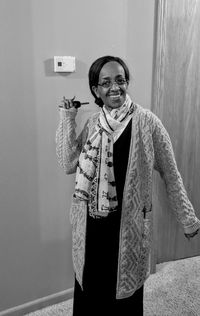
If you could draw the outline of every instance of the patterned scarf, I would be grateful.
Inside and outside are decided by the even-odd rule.
[[[132,117],[134,110],[134,105],[128,95],[126,95],[126,99],[123,105],[118,109],[113,109],[110,113],[104,105],[101,110],[97,125],[84,146],[80,155],[77,168],[75,190],[74,196],[79,199],[88,201],[89,210],[89,214],[94,217],[106,217],[109,213],[117,210],[117,204],[118,206],[113,166],[113,144],[119,137]]]

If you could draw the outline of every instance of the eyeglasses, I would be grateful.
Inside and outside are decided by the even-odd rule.
[[[97,84],[100,86],[104,88],[110,88],[114,83],[119,86],[125,85],[127,82],[128,81],[124,78],[119,78],[113,81],[107,80],[103,81],[101,84]]]

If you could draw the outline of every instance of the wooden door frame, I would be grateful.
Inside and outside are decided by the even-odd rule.
[[[161,69],[162,69],[161,65],[162,61],[161,54],[162,44],[163,46],[162,39],[162,32],[164,20],[163,18],[164,14],[163,12],[164,8],[164,1],[162,0],[155,0],[154,15],[154,32],[153,55],[153,59],[152,82],[152,86],[151,103],[151,107],[152,109],[152,104],[159,104],[159,96],[157,92],[160,84],[160,81],[162,77],[160,74]],[[150,270],[151,274],[155,273],[156,271],[157,256],[156,245],[156,237],[155,230],[156,216],[155,211],[153,206],[153,232],[152,236],[151,259],[151,268]]]

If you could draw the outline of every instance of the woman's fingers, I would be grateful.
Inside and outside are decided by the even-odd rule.
[[[61,102],[61,105],[59,105],[59,108],[68,109],[72,108],[74,106],[73,103],[73,99],[66,99],[64,96]]]
[[[64,96],[63,99],[63,106],[65,109],[69,109],[73,107],[73,101],[70,99],[66,99]]]

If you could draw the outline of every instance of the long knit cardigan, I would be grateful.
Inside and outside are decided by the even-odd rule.
[[[152,203],[152,187],[153,169],[157,170],[165,182],[168,198],[172,209],[175,213],[179,222],[181,223],[185,233],[194,233],[200,226],[200,221],[195,215],[194,209],[187,196],[182,179],[178,170],[169,136],[166,130],[158,117],[149,110],[143,108],[136,104],[136,108],[132,120],[132,132],[127,171],[123,196],[119,244],[118,266],[116,292],[116,298],[119,299],[131,296],[136,290],[142,286],[149,275],[150,271],[150,254],[152,230],[152,212],[150,212]],[[91,135],[99,117],[99,113],[95,113],[86,123],[80,135],[76,139],[76,125],[75,121],[76,111],[61,109],[59,126],[56,132],[56,150],[59,164],[63,167],[66,174],[70,174],[76,172],[77,164],[81,150],[89,135]],[[72,251],[73,263],[76,277],[81,286],[84,266],[85,256],[86,225],[87,217],[87,206],[85,202],[76,200],[72,198],[72,204],[70,213],[70,217],[72,225]],[[145,208],[147,214],[145,218],[142,211]]]

